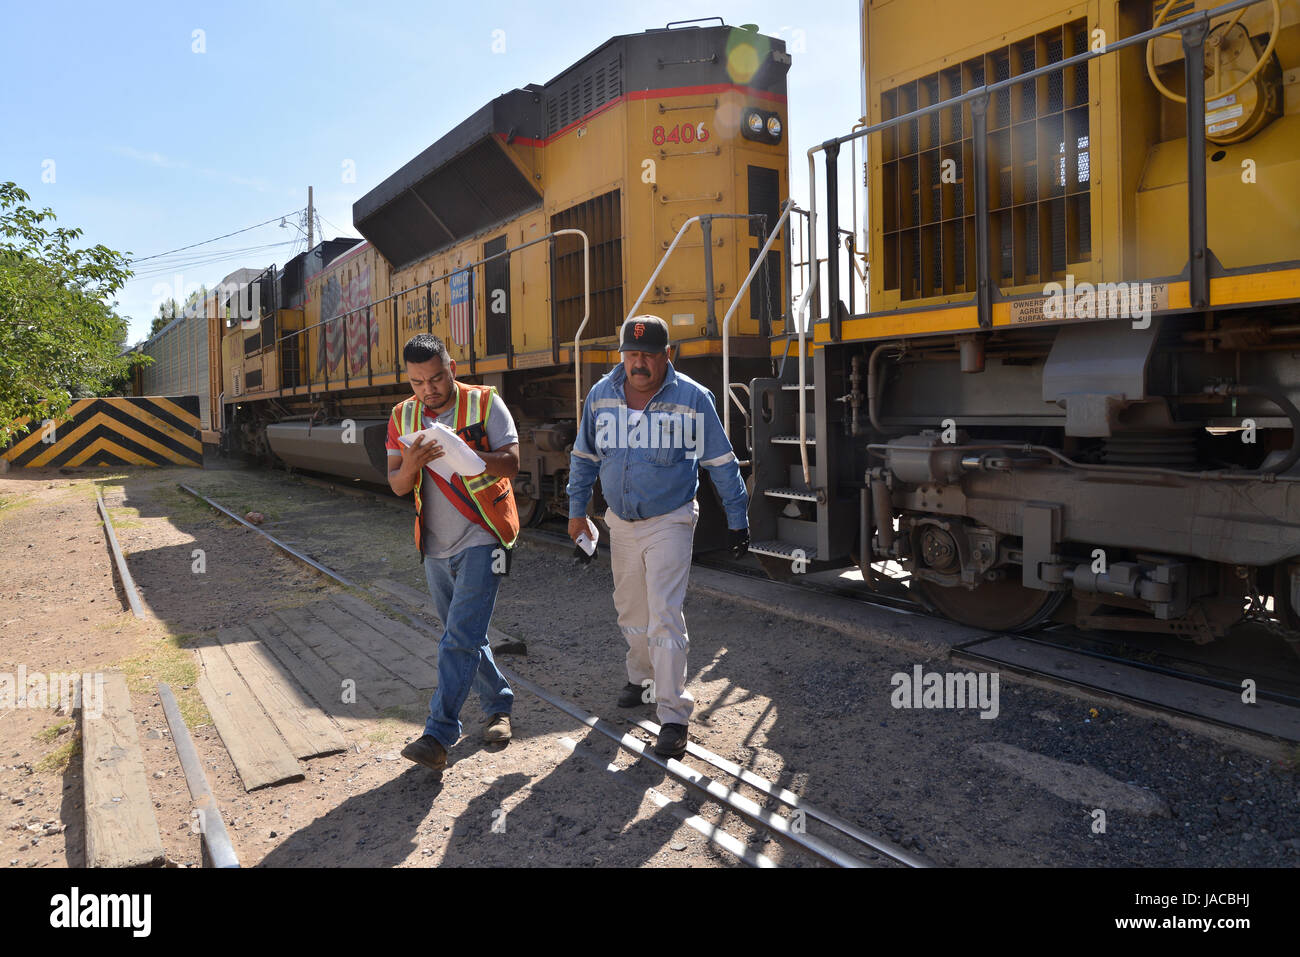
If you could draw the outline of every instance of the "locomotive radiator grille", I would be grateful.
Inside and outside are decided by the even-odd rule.
[[[1070,263],[1086,261],[1091,255],[1089,95],[1088,67],[1086,63],[991,94],[987,117],[990,258],[995,280],[1004,288],[1064,279]],[[879,265],[885,291],[896,291],[901,301],[972,292],[976,289],[972,126],[969,103],[880,132],[883,249]],[[890,119],[982,86],[1014,77],[1086,51],[1088,43],[1086,20],[1080,19],[885,91],[882,97],[882,119]]]
[[[615,190],[553,214],[550,229],[579,228],[587,233],[590,245],[590,267],[591,317],[584,333],[584,339],[616,335],[623,318],[623,284],[621,191]],[[560,341],[572,341],[583,318],[583,261],[581,241],[577,237],[563,236],[555,240],[555,257],[553,267],[553,297],[556,333]]]

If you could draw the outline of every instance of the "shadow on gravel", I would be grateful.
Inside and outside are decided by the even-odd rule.
[[[440,776],[415,765],[385,784],[348,799],[284,841],[259,862],[259,867],[393,867],[409,861],[447,866],[636,866],[650,860],[670,838],[678,824],[664,811],[629,828],[641,805],[643,783],[635,789],[617,786],[592,760],[574,755],[560,762],[550,774],[530,786],[527,774],[511,773],[497,779],[462,807],[449,788],[460,767],[471,768],[453,752],[451,765]]]

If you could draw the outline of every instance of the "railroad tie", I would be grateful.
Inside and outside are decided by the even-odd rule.
[[[102,710],[98,715],[87,715],[82,707],[83,766],[86,833],[86,862],[89,867],[145,867],[163,865],[165,856],[151,798],[125,676],[118,671],[104,674]]]

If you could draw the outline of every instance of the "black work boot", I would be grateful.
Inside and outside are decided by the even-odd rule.
[[[672,723],[665,723],[661,728],[654,750],[658,756],[670,758],[680,758],[686,753],[688,738],[687,725]]]
[[[433,736],[426,734],[407,745],[401,752],[401,756],[435,771],[442,771],[447,765],[447,752],[443,745]]]
[[[633,708],[648,703],[644,698],[645,687],[628,682],[620,692],[617,701],[618,708]]]

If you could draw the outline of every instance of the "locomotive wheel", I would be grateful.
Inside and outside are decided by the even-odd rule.
[[[1059,607],[1068,595],[1066,591],[1044,591],[1028,588],[1013,579],[1004,579],[993,582],[984,582],[972,590],[962,586],[944,587],[925,580],[914,580],[912,584],[919,589],[922,598],[941,614],[954,621],[971,627],[993,631],[1013,631],[1028,628],[1046,619]]]

